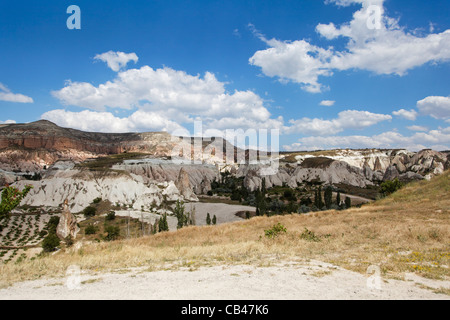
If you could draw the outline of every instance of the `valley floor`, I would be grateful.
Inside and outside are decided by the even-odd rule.
[[[384,300],[422,299],[427,300],[450,300],[449,296],[438,292],[444,288],[450,289],[450,281],[434,281],[407,274],[404,280],[397,280],[378,278],[376,273],[366,275],[346,270],[333,265],[316,261],[293,262],[275,263],[265,267],[260,267],[249,265],[230,265],[193,268],[187,267],[154,271],[138,268],[125,270],[117,273],[101,273],[69,272],[64,278],[46,279],[17,283],[8,288],[0,290],[0,299],[32,299],[46,300],[77,299],[89,300],[94,299],[140,299],[163,300],[167,299],[184,300],[320,300],[334,299],[351,300],[357,299]]]

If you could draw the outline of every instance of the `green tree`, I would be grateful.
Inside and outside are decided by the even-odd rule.
[[[60,244],[60,240],[57,235],[53,233],[49,233],[44,239],[42,243],[42,247],[45,253],[46,252],[51,252],[55,251]]]
[[[56,234],[57,227],[60,221],[60,217],[54,216],[50,218],[47,224],[47,229],[49,234]]]
[[[211,218],[209,213],[207,213],[206,222],[207,225],[211,225]]]
[[[346,208],[350,208],[351,206],[351,198],[347,196],[345,199],[345,204]]]
[[[3,190],[1,195],[0,212],[0,221],[6,218],[8,218],[12,210],[18,206],[22,200],[29,192],[32,188],[32,186],[25,186],[22,191],[14,187],[10,186],[6,186]]]
[[[390,180],[383,182],[380,186],[380,192],[383,196],[387,196],[395,192],[404,186],[403,185],[397,178],[391,181]]]
[[[327,186],[324,193],[324,199],[326,208],[329,209],[331,207],[332,203],[332,190],[331,186]]]
[[[338,191],[336,199],[336,203],[339,207],[340,205],[341,199],[340,192]]]
[[[215,225],[216,225],[217,221],[216,215],[214,215],[212,220],[212,224]]]
[[[315,192],[315,196],[314,203],[315,207],[317,207],[320,211],[323,208],[324,204],[323,200],[322,199],[322,194],[321,187],[319,187]]]
[[[188,221],[187,217],[185,214],[185,207],[183,202],[178,200],[177,199],[176,205],[174,211],[174,213],[177,219],[177,229],[179,229],[187,225]]]
[[[169,229],[167,219],[167,214],[164,214],[159,221],[159,232],[169,231]]]
[[[97,209],[95,207],[89,206],[87,207],[83,210],[84,217],[85,216],[87,218],[95,216]]]
[[[321,210],[324,206],[324,202],[322,196],[322,190],[321,185],[318,190],[318,203],[319,207],[317,207]]]
[[[266,180],[264,176],[262,179],[262,183],[261,192],[263,196],[264,198],[267,192],[266,189]]]

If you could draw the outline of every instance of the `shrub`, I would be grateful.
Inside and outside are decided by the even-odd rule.
[[[64,240],[66,244],[67,247],[71,247],[74,243],[74,241],[71,235],[68,235]]]
[[[60,240],[56,234],[52,233],[51,233],[45,237],[42,243],[42,247],[45,253],[46,252],[51,252],[55,251],[60,244]]]
[[[106,231],[107,235],[104,240],[111,241],[118,239],[120,235],[120,228],[117,226],[106,226],[105,229],[105,233]]]
[[[88,225],[85,229],[85,234],[87,235],[91,235],[96,233],[97,231],[97,227],[96,227],[93,225]]]
[[[279,223],[275,225],[270,229],[265,230],[265,236],[269,238],[274,238],[278,236],[279,234],[288,232],[287,231],[286,228],[280,223]]]
[[[45,237],[48,233],[46,230],[41,230],[39,233],[39,237],[41,238]]]
[[[93,204],[97,204],[101,202],[102,200],[102,198],[100,197],[96,198],[92,201]]]
[[[211,218],[209,213],[207,213],[206,222],[207,225],[211,225]]]
[[[320,240],[320,239],[314,232],[309,230],[306,227],[300,236],[301,239],[314,242],[319,242]]]
[[[96,212],[97,211],[95,207],[89,206],[87,207],[83,210],[84,217],[85,216],[87,218],[95,216]]]
[[[380,192],[383,196],[387,196],[395,192],[401,188],[403,187],[403,183],[401,183],[397,178],[392,181],[389,180],[384,182],[380,185]]]
[[[301,205],[299,209],[298,208],[298,213],[308,213],[312,210],[311,209],[310,207],[305,205]]]
[[[115,220],[116,216],[115,212],[114,211],[110,211],[112,212],[109,212],[106,216],[105,220],[107,221],[111,221]]]
[[[291,201],[295,201],[297,200],[295,195],[292,189],[288,189],[284,191],[283,196],[286,200]]]
[[[217,221],[216,215],[214,215],[212,220],[212,224],[215,225],[216,225]]]

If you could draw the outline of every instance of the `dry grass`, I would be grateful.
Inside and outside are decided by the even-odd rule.
[[[18,281],[50,276],[63,276],[70,265],[77,265],[84,270],[97,271],[108,271],[134,267],[144,267],[150,270],[183,267],[193,269],[206,265],[239,263],[265,266],[282,259],[296,260],[315,259],[335,264],[348,269],[365,273],[369,265],[379,265],[385,277],[400,277],[405,272],[411,272],[433,279],[449,279],[450,243],[449,219],[450,215],[450,176],[448,172],[432,180],[410,184],[390,197],[365,206],[344,211],[330,211],[305,215],[292,215],[254,218],[240,222],[216,226],[190,227],[174,232],[161,233],[150,237],[86,245],[80,249],[64,252],[19,263],[0,266],[1,280],[4,286]],[[279,223],[286,227],[287,231],[272,239],[265,237],[265,231]],[[313,237],[302,236],[307,228]]]

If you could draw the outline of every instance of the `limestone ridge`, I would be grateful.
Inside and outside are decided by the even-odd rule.
[[[53,164],[59,160],[72,160],[78,162],[91,158],[95,158],[101,155],[116,154],[127,152],[133,152],[150,153],[156,156],[165,156],[169,155],[174,146],[178,141],[168,133],[162,132],[134,133],[106,133],[88,132],[67,128],[60,127],[49,121],[41,120],[26,124],[8,124],[0,127],[0,168],[4,170],[23,170],[36,171]]]
[[[331,150],[324,151],[280,153],[279,166],[274,174],[264,175],[264,165],[246,163],[242,164],[224,165],[219,151],[234,148],[235,158],[238,149],[220,138],[207,139],[174,137],[165,132],[131,133],[94,133],[60,127],[48,121],[43,120],[27,124],[0,125],[0,181],[2,185],[19,181],[18,185],[33,184],[34,205],[52,204],[58,206],[68,197],[71,208],[75,212],[97,197],[131,205],[136,209],[149,206],[153,201],[159,204],[164,196],[169,196],[173,202],[179,199],[196,199],[195,194],[207,193],[211,188],[211,182],[218,178],[219,172],[229,170],[232,175],[244,178],[244,185],[251,190],[260,188],[264,177],[267,187],[286,185],[294,188],[305,182],[321,182],[325,184],[345,184],[363,188],[383,181],[397,178],[403,181],[426,179],[439,174],[450,167],[450,152],[439,152],[427,149],[417,152],[398,149]],[[151,159],[139,159],[116,164],[101,177],[87,170],[76,169],[75,163],[105,155],[126,152],[146,153]],[[181,141],[189,159],[196,160],[196,164],[176,164],[172,155],[175,146],[179,146]],[[26,172],[41,174],[43,180],[30,182],[23,177]],[[251,152],[246,149],[246,156]]]
[[[0,169],[8,171],[26,171],[35,172],[62,160],[70,160],[76,162],[81,162],[91,158],[108,155],[135,152],[149,154],[155,157],[171,157],[174,149],[182,143],[184,150],[192,150],[188,155],[183,155],[189,159],[205,160],[202,152],[206,150],[210,155],[205,161],[212,163],[217,160],[215,154],[218,149],[226,150],[228,148],[236,154],[238,149],[221,138],[190,138],[173,136],[166,132],[124,133],[110,133],[88,132],[67,128],[62,128],[47,120],[42,120],[25,124],[10,124],[0,125]],[[193,150],[198,144],[203,150]]]
[[[417,152],[411,152],[404,150],[340,150],[306,153],[295,156],[296,162],[285,164],[281,161],[277,174],[265,176],[266,188],[275,186],[286,185],[294,188],[304,182],[321,182],[325,184],[345,184],[357,187],[364,188],[379,182],[396,179],[405,182],[414,180],[429,179],[433,176],[442,174],[446,170],[450,168],[450,152],[440,152],[427,149]],[[236,175],[244,178],[244,185],[251,191],[262,187],[262,177],[260,173],[260,167],[255,165],[241,165],[237,171]]]

